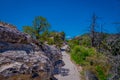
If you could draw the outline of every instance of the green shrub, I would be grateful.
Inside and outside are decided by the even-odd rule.
[[[84,46],[89,47],[91,46],[91,41],[89,36],[82,36],[80,41],[79,44]]]
[[[92,56],[88,57],[87,56],[86,62],[87,60],[90,64],[90,65],[85,67],[87,71],[88,70],[89,70],[96,74],[99,80],[107,80],[108,75],[109,77],[109,72],[111,68],[111,65],[109,64],[106,56],[100,53],[98,53]],[[91,65],[91,63],[92,63],[92,64]]]
[[[77,64],[84,65],[89,63],[86,61],[86,59],[87,57],[93,55],[94,55],[95,51],[93,48],[88,48],[81,46],[76,46],[72,49],[71,53],[71,57]]]
[[[88,48],[84,46],[81,46],[77,45],[73,47],[71,51],[71,59],[77,63],[75,64],[78,64],[82,66],[84,71],[89,70],[93,72],[93,74],[94,72],[96,76],[97,74],[98,79],[101,80],[106,80],[109,74],[109,71],[111,67],[107,60],[107,57],[106,56],[102,54],[97,52],[95,48]]]
[[[104,68],[103,70],[101,66],[96,66],[96,68],[95,68],[97,72],[97,75],[100,80],[107,80],[107,75],[106,77],[104,70],[103,72]]]
[[[89,36],[85,35],[78,37],[68,41],[69,45],[71,49],[70,51],[71,57],[72,60],[77,64],[81,65],[83,70],[82,74],[85,76],[83,73],[86,71],[90,71],[94,73],[98,78],[100,80],[107,80],[107,78],[112,74],[109,74],[109,72],[111,68],[111,66],[108,60],[108,57],[104,54],[97,51],[97,48],[92,48],[91,46],[91,42]],[[106,41],[102,41],[101,46],[103,49],[110,49],[111,47],[107,46]],[[112,50],[114,51],[118,51],[120,50],[116,50],[118,48],[115,48],[115,50],[113,50],[113,47]]]
[[[48,42],[49,45],[53,45],[54,44],[54,40],[50,38],[49,37]]]

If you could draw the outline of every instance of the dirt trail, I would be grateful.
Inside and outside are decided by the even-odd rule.
[[[59,80],[80,80],[80,74],[77,69],[77,67],[71,60],[69,55],[64,51],[62,51],[63,59],[63,60],[65,64],[66,65],[62,67],[60,73],[61,74],[54,76]]]

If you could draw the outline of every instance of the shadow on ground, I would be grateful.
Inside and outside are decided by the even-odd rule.
[[[55,68],[54,71],[55,76],[56,75],[67,76],[69,75],[69,69],[65,68]],[[55,80],[59,80],[54,77],[50,80]]]
[[[57,68],[54,69],[54,75],[67,76],[69,75],[70,70],[66,68],[60,68],[66,64],[61,60],[60,60],[56,62],[55,65],[56,67],[57,65]],[[49,80],[59,80],[57,78],[53,77],[53,78]],[[61,52],[64,52],[65,50],[66,49],[61,49]],[[59,66],[60,67],[58,67],[58,66]]]
[[[63,68],[55,68],[54,73],[55,75],[68,76],[69,74],[69,69]]]
[[[69,69],[63,68],[62,67],[60,72],[61,76],[68,76],[69,74]]]

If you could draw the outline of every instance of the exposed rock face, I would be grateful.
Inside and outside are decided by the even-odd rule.
[[[0,21],[0,26],[3,26],[9,28],[16,30],[16,26],[5,22]]]
[[[28,43],[32,42],[31,38],[32,39],[30,35],[20,32],[16,29],[7,28],[7,27],[0,26],[0,41],[4,41],[12,43]]]
[[[66,44],[65,43],[64,47],[61,48],[62,51],[65,51],[70,52],[70,46]]]
[[[108,58],[109,58],[109,62],[111,66],[110,75],[111,73],[111,75],[108,80],[119,80],[120,78],[120,34],[113,34],[115,35],[110,35],[106,40],[107,46],[109,46],[109,48],[110,48],[108,53],[110,54],[107,54]]]
[[[53,77],[54,73],[54,69],[56,66],[59,67],[58,65],[61,65],[63,62],[56,64],[56,63],[62,59],[62,56],[60,51],[54,47],[52,46],[46,45],[42,45],[38,43],[38,41],[32,39],[30,35],[20,32],[16,29],[7,28],[7,27],[0,26],[0,80],[34,80],[48,80]]]
[[[108,80],[119,80],[120,78],[120,55],[114,56],[109,55],[109,62],[111,65],[110,75],[111,74],[112,74],[109,78]]]

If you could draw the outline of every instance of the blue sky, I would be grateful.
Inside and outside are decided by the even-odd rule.
[[[120,0],[0,0],[0,20],[11,23],[17,26],[19,30],[22,30],[22,26],[27,25],[32,25],[32,22],[35,16],[45,16],[51,25],[51,30],[61,31],[65,31],[65,32],[68,37],[71,36],[73,37],[74,36],[85,33],[88,31],[88,27],[90,26],[91,17],[93,13],[97,13],[95,14],[99,17],[98,19],[98,23],[103,24],[104,24],[105,31],[110,32],[108,33],[113,33],[116,31],[115,28],[116,25],[112,23],[116,22],[120,22]]]

